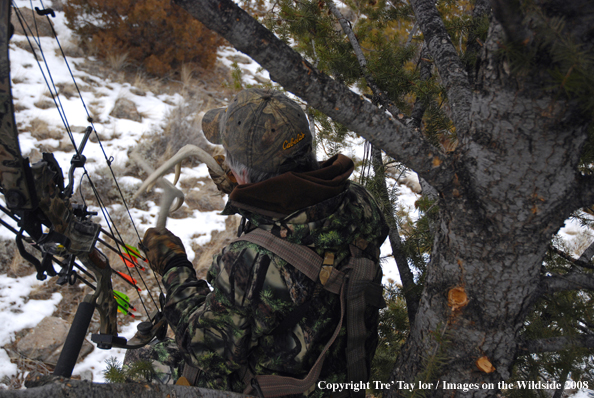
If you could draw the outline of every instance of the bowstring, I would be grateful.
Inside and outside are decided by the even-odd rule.
[[[119,184],[111,166],[112,161],[108,157],[95,128],[93,121],[78,85],[69,64],[58,37],[51,23],[49,23],[50,26],[63,58],[83,106],[87,115],[87,120],[91,125],[95,135],[111,174],[117,190],[120,196],[139,242],[143,241],[142,240],[139,233],[127,203],[120,188]],[[154,270],[151,268],[152,273],[161,294],[164,292]],[[134,267],[143,283],[146,287],[144,280],[138,268]],[[147,288],[150,298],[158,309],[158,307],[152,295]],[[117,234],[121,242],[124,242],[119,232],[116,227]],[[45,10],[45,7],[42,0],[40,0],[41,7]],[[119,255],[123,257],[118,244]],[[128,267],[125,268],[129,271]]]
[[[30,1],[37,38],[34,34],[31,28],[22,16],[21,12],[13,1],[12,4],[20,24],[23,28],[26,38],[31,48],[35,58],[58,112],[77,155],[80,155],[77,147],[57,89],[42,48],[38,29],[32,2]],[[137,237],[141,241],[140,235],[133,219],[129,208],[111,166],[113,159],[108,157],[98,135],[87,107],[57,35],[48,17],[47,18],[54,37],[57,43],[84,108],[87,115],[87,119],[90,124],[95,134],[106,162],[116,186]],[[110,231],[113,236],[117,235],[122,243],[124,241],[100,196],[85,166],[83,166],[83,174],[87,179],[96,198],[102,213]],[[139,269],[134,267],[146,290],[150,298],[157,309],[159,308]],[[37,45],[47,71],[47,77],[32,44],[27,31],[33,36],[33,39]],[[147,309],[139,291],[136,289],[140,301],[145,310],[148,318],[152,321],[151,316]],[[163,294],[163,290],[154,270],[151,269],[160,292]],[[121,249],[119,244],[116,244],[117,251],[121,258],[124,259],[124,254]],[[128,266],[124,263],[126,270],[132,279],[132,274]],[[41,5],[44,11],[45,9],[44,3],[40,0]]]

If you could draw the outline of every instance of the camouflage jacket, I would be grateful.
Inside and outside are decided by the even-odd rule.
[[[307,374],[337,326],[340,318],[340,304],[337,296],[322,289],[320,282],[314,282],[279,257],[258,245],[244,241],[236,241],[225,247],[221,253],[215,256],[207,277],[211,290],[205,281],[196,279],[194,270],[188,267],[175,267],[166,272],[163,279],[167,292],[165,315],[175,333],[177,342],[187,362],[203,371],[197,386],[239,392],[244,390],[243,376],[247,367],[254,374],[276,374],[301,378]],[[223,214],[240,214],[249,221],[250,228],[262,228],[290,242],[309,246],[322,256],[329,252],[334,255],[334,266],[340,267],[341,263],[349,254],[349,242],[364,242],[364,255],[378,261],[380,247],[387,234],[387,228],[380,210],[370,194],[361,186],[347,180],[353,168],[350,159],[342,157],[350,162],[350,170],[331,173],[340,180],[342,191],[338,194],[285,216],[273,212],[255,209],[232,194]],[[325,360],[320,380],[338,382],[346,380],[345,331],[344,327]],[[374,353],[377,342],[377,309],[366,312],[366,322],[372,331],[365,345]],[[297,324],[286,330],[275,330],[282,320],[301,306],[306,309],[305,314]],[[323,396],[326,391],[317,391],[314,395]]]

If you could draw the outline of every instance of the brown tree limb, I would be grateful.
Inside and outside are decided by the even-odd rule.
[[[512,42],[519,44],[527,44],[531,37],[531,33],[526,27],[523,22],[524,17],[521,11],[519,2],[516,0],[490,0],[495,18],[499,21],[503,28],[508,39]]]
[[[583,176],[579,176],[578,179],[577,192],[575,197],[578,198],[578,203],[577,207],[588,207],[594,205],[594,176],[590,175]]]
[[[520,345],[519,350],[522,355],[549,352],[557,352],[573,347],[594,348],[594,335],[582,335],[580,336],[575,336],[571,337],[567,336],[548,338],[527,341]]]
[[[454,173],[451,157],[440,152],[423,137],[421,133],[409,128],[342,84],[319,72],[308,62],[233,2],[229,0],[176,0],[176,2],[210,29],[215,31],[232,43],[235,48],[251,57],[270,73],[271,78],[312,106],[369,140],[373,144],[381,148],[392,157],[413,169],[438,190],[447,187],[453,179]]]
[[[375,175],[381,181],[379,187],[381,197],[383,197],[381,204],[386,209],[382,209],[389,227],[389,239],[394,257],[402,284],[402,289],[407,307],[407,312],[410,324],[412,324],[418,310],[420,295],[414,280],[413,274],[409,265],[408,260],[402,249],[402,242],[399,233],[398,226],[394,217],[394,208],[388,194],[384,169],[384,165],[382,159],[381,150],[373,146],[371,152],[372,163]]]
[[[459,135],[464,135],[469,129],[470,104],[472,96],[467,72],[447,32],[444,24],[437,10],[433,0],[411,0],[412,5],[426,44],[439,72],[443,84],[446,90],[450,107],[452,111],[452,119]]]
[[[587,255],[587,252],[594,249],[594,243],[581,255],[580,259],[576,259],[563,252],[563,251],[551,246],[550,249],[552,251],[566,260],[580,267],[588,269],[594,269],[594,265],[583,259],[584,255]],[[590,258],[592,257],[590,254]]]

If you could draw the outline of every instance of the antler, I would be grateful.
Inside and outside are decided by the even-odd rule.
[[[161,178],[164,172],[159,176],[135,151],[129,156],[149,174],[150,185],[154,185],[154,183],[158,183],[160,187],[164,189],[164,193],[161,197],[160,211],[158,217],[156,227],[160,229],[165,228],[169,212],[175,211],[181,207],[184,201],[184,195],[182,191],[175,187],[176,180],[173,184],[164,178]],[[137,197],[141,190],[140,190],[134,195],[133,199]],[[157,171],[161,170],[161,166]],[[153,179],[150,178],[156,175]],[[145,186],[146,182],[142,185]]]
[[[194,156],[207,165],[215,177],[221,177],[225,175],[224,171],[212,156],[202,149],[194,145],[186,145],[180,149],[177,153],[150,175],[145,181],[134,195],[132,199],[135,199],[142,193],[147,190],[160,178],[167,173],[168,170],[175,166],[175,175],[173,185],[175,185],[179,179],[181,172],[181,162],[189,157]]]

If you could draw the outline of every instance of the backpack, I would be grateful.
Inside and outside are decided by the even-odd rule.
[[[331,338],[327,343],[312,368],[304,379],[273,375],[254,375],[248,370],[244,377],[245,388],[244,394],[256,393],[264,398],[301,394],[310,390],[319,377],[326,354],[338,335],[346,316],[347,340],[346,356],[347,360],[347,380],[354,383],[367,383],[369,379],[368,369],[366,358],[375,354],[366,352],[365,345],[367,330],[364,320],[364,316],[367,305],[380,309],[386,306],[382,293],[383,289],[381,283],[382,273],[378,262],[362,256],[367,242],[354,242],[349,245],[350,255],[340,263],[341,271],[332,266],[333,258],[326,260],[306,246],[290,243],[260,228],[256,228],[238,238],[237,241],[250,241],[272,252],[300,271],[313,281],[320,282],[325,290],[340,296],[341,310],[340,321]],[[276,328],[287,330],[300,321],[307,310],[301,305]],[[357,393],[350,392],[352,396],[364,396],[366,390],[363,388]],[[345,396],[350,391],[343,390]]]

